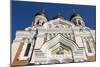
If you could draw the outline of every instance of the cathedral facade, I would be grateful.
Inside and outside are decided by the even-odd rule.
[[[92,29],[86,26],[85,27],[85,23],[83,19],[79,13],[74,13],[70,18],[70,20],[65,20],[63,16],[57,16],[52,19],[53,20],[48,20],[47,15],[43,13],[37,13],[35,16],[34,20],[32,22],[32,26],[30,27],[25,28],[24,30],[20,30],[16,31],[16,36],[14,40],[13,39],[11,54],[12,55],[11,60],[11,64],[14,65],[26,65],[43,64],[48,64],[65,63],[83,62],[91,61],[95,61],[96,54],[95,49],[96,42],[95,37],[95,30]]]

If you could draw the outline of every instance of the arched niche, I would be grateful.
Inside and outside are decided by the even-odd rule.
[[[60,62],[72,62],[74,58],[73,57],[73,53],[78,52],[78,47],[76,43],[75,43],[71,40],[65,37],[61,34],[59,34],[53,38],[45,43],[41,48],[42,51],[47,54],[48,60],[58,60]],[[64,60],[68,60],[69,61],[64,61]],[[61,57],[61,58],[60,59],[60,57]]]
[[[41,48],[42,51],[45,52],[49,50],[51,48],[52,48],[58,44],[56,43],[60,43],[59,42],[63,44],[64,46],[69,47],[70,47],[73,52],[77,52],[78,50],[78,45],[76,43],[69,39],[65,37],[61,34],[56,35],[54,38],[53,38],[45,43],[43,45]]]

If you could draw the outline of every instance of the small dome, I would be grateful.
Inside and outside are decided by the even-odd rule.
[[[56,16],[52,19],[55,19],[59,18],[64,19],[64,17],[62,16]]]
[[[81,16],[80,15],[79,13],[74,13],[70,18],[70,21],[73,17],[77,16]]]
[[[45,13],[41,12],[37,13],[36,12],[35,16],[41,15],[47,18],[47,15]]]

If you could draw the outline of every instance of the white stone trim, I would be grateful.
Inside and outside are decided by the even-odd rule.
[[[85,50],[88,56],[94,56],[95,52],[92,42],[91,44],[89,40],[88,43],[89,41],[89,45],[92,51],[92,53],[89,53],[88,50],[87,46],[85,45],[87,45],[85,41],[85,39],[83,39],[84,43]]]
[[[20,60],[28,60],[30,58],[28,56],[24,56],[27,46],[27,43],[24,43],[22,50],[18,58]]]
[[[26,38],[26,40],[24,44],[21,52],[18,58],[20,60],[29,60],[33,49],[34,41],[33,39],[33,42],[31,44],[31,45],[28,56],[24,56],[27,46],[29,42]]]
[[[43,45],[41,49],[41,50],[45,52],[46,51],[51,47],[60,42],[64,43],[64,44],[68,43],[66,46],[70,47],[73,51],[77,51],[78,47],[75,43],[64,37],[60,34],[59,33],[56,37],[51,40],[50,40]]]

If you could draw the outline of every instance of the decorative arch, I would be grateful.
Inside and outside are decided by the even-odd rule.
[[[63,43],[58,43],[57,46],[52,47],[54,48],[49,49],[49,53],[48,53],[50,56],[50,58],[59,60],[60,61],[64,60],[65,59],[73,59],[73,54],[71,49],[69,48],[71,47],[67,47],[62,44]]]
[[[56,44],[60,42],[64,45],[62,46],[69,47],[72,51],[73,52],[77,52],[78,50],[78,45],[71,40],[65,37],[61,34],[59,34],[53,38],[45,43],[41,48],[42,51],[45,52],[46,52],[55,46],[59,46]]]

